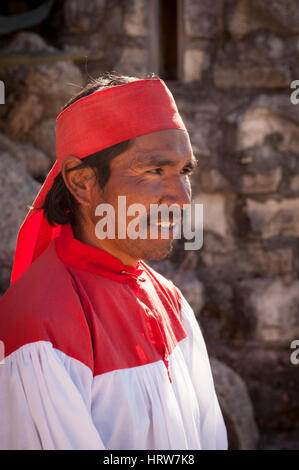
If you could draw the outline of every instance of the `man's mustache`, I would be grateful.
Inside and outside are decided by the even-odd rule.
[[[178,224],[182,223],[184,210],[180,209],[176,211],[175,212],[171,211],[167,214],[163,214],[163,212],[159,211],[151,211],[148,213],[140,217],[140,223],[145,226],[147,225],[151,225],[153,223],[166,223],[168,222],[174,224]]]

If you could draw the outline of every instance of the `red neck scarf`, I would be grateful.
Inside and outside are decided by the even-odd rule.
[[[59,114],[56,120],[56,160],[41,188],[19,231],[18,236],[11,278],[11,284],[20,277],[31,264],[47,247],[52,239],[60,236],[61,224],[54,227],[49,225],[43,211],[36,209],[44,203],[45,198],[61,168],[61,163],[69,156],[75,156],[81,159],[89,155],[129,139],[161,130],[172,129],[186,130],[171,93],[162,80],[158,79],[144,79],[130,82],[126,84],[104,89],[82,98],[75,102]]]
[[[55,245],[57,253],[62,262],[67,265],[77,269],[110,278],[122,282],[127,276],[135,278],[141,276],[144,270],[144,265],[142,261],[138,261],[134,266],[125,265],[121,261],[111,254],[101,249],[82,242],[75,238],[70,224],[62,225],[60,236],[55,239]]]

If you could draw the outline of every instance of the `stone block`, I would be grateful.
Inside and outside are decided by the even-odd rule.
[[[227,215],[226,199],[225,196],[220,193],[207,194],[205,193],[199,193],[195,197],[193,202],[203,204],[203,225],[204,231],[210,231],[224,238],[228,237],[230,233],[229,222]]]
[[[201,50],[193,49],[189,49],[184,52],[183,78],[183,83],[189,83],[195,81],[200,81],[202,78],[203,72],[208,66],[209,58],[206,52]]]
[[[259,437],[259,431],[255,421],[254,410],[247,388],[246,384],[239,374],[230,367],[224,363],[215,358],[211,357],[210,361],[217,397],[224,417],[228,435],[228,450],[253,450],[257,448]]]
[[[224,175],[216,168],[206,168],[199,170],[198,179],[198,185],[201,190],[205,192],[217,192],[221,191],[230,187],[228,182]]]
[[[266,13],[265,16],[270,17],[271,21],[276,21],[290,34],[294,35],[299,33],[299,15],[298,0],[272,0],[270,4],[267,0],[255,0],[258,5],[265,10]]]
[[[299,153],[299,125],[294,120],[263,106],[258,106],[245,112],[240,122],[237,132],[237,150],[242,150],[251,147],[260,146],[264,144],[266,139],[274,135],[279,137],[276,141],[276,149],[282,152],[290,152]]]
[[[104,21],[106,13],[106,8],[107,4],[106,0],[95,0],[92,2],[88,2],[88,3],[83,0],[66,0],[63,5],[65,22],[66,28],[69,33],[75,34],[90,33],[96,31],[99,27]]]
[[[297,174],[293,176],[290,181],[290,189],[295,192],[298,192],[299,190],[299,174]]]
[[[26,93],[29,95],[33,94],[37,96],[43,110],[43,118],[56,117],[60,112],[63,106],[70,98],[74,94],[83,86],[83,78],[80,70],[77,66],[70,62],[57,62],[56,64],[46,65],[40,65],[29,70],[26,76],[25,81]]]
[[[278,66],[274,67],[268,66],[262,66],[248,65],[244,63],[238,63],[235,65],[223,65],[215,64],[213,68],[213,78],[215,86],[222,89],[233,88],[266,88],[271,89],[288,88],[291,80],[289,68],[286,66]]]
[[[27,141],[28,135],[32,128],[43,119],[57,116],[61,110],[63,106],[70,98],[83,84],[83,77],[79,68],[70,61],[57,61],[59,62],[48,64],[42,64],[31,66],[15,67],[9,68],[10,72],[9,76],[11,101],[9,106],[6,124],[5,132],[15,138]],[[38,34],[29,32],[21,32],[16,35],[10,43],[7,50],[11,52],[24,51],[42,51],[54,52],[58,50],[47,44]],[[15,94],[18,99],[13,99]]]
[[[249,218],[252,232],[259,236],[263,239],[267,239],[273,237],[299,237],[299,213],[298,209],[299,205],[299,198],[287,198],[280,201],[273,199],[269,199],[265,202],[261,202],[250,199],[246,199],[246,206],[245,210]]]
[[[240,191],[244,194],[264,194],[276,192],[281,181],[282,177],[282,170],[280,167],[266,173],[248,174],[243,174],[241,177],[240,187]]]
[[[137,36],[138,37],[143,37],[147,35],[146,18],[146,8],[144,0],[130,0],[125,3],[126,8],[124,18],[124,30],[125,34],[133,37]]]
[[[267,0],[239,0],[236,5],[231,14],[228,27],[230,33],[235,39],[240,40],[253,31],[262,30],[267,30],[283,36],[292,33],[298,33],[299,29],[298,24],[299,19],[298,8],[298,3],[296,7],[296,0],[289,0],[270,2]]]
[[[64,33],[61,37],[61,41],[63,41],[63,50],[70,53],[81,53],[84,51],[87,57],[85,67],[88,66],[88,72],[90,64],[92,66],[94,61],[101,61],[105,59],[108,54],[113,57],[116,52],[116,48],[110,49],[109,38],[101,31],[96,31],[96,32],[80,36],[80,43],[78,46],[78,36],[67,35]],[[83,74],[86,74],[86,70],[83,66],[81,60],[81,69],[84,70]]]
[[[36,148],[32,145],[28,143],[22,143],[13,141],[3,134],[0,134],[0,151],[4,151],[8,153],[17,160],[18,160],[24,163],[27,171],[29,174],[36,178],[45,177],[49,169],[50,162],[46,155],[41,151]]]
[[[234,284],[237,279],[258,276],[267,277],[291,274],[293,270],[294,251],[288,247],[272,249],[265,249],[260,242],[256,241],[240,247],[238,249],[230,250],[222,244],[220,239],[210,233],[206,233],[204,239],[204,244],[199,256],[204,266],[204,271],[203,278],[209,277],[209,283],[212,279],[217,284],[223,279]]]
[[[295,106],[291,103],[290,96],[291,89],[287,93],[281,94],[274,93],[268,94],[263,93],[257,95],[254,99],[250,100],[249,104],[246,103],[246,107],[242,107],[237,109],[230,113],[226,116],[226,120],[231,123],[240,123],[243,119],[245,114],[250,110],[258,108],[259,109],[267,109],[270,116],[271,111],[276,115],[282,116],[290,119],[294,121],[299,123],[299,106]]]
[[[281,278],[275,279],[253,279],[241,281],[239,288],[239,294],[242,299],[242,303],[245,316],[253,316],[251,321],[254,326],[251,333],[253,339],[267,343],[285,343],[289,346],[292,340],[299,337],[299,280],[293,280],[290,282],[284,282]]]
[[[17,160],[7,153],[2,153],[0,160],[0,200],[1,214],[0,229],[1,233],[0,242],[0,263],[8,267],[12,266],[18,232],[28,212],[28,208],[34,200],[41,186],[26,172],[26,168],[24,163]]]
[[[49,119],[43,120],[34,126],[30,131],[29,136],[32,142],[37,148],[42,150],[49,158],[53,163],[56,159],[56,146],[55,129],[56,123],[55,119]]]
[[[148,71],[148,66],[149,56],[147,50],[139,47],[132,46],[130,47],[125,47],[122,49],[121,56],[117,64],[114,65],[113,69],[122,74],[130,75],[130,76],[146,74]]]
[[[184,0],[184,17],[185,31],[188,36],[194,38],[213,38],[218,34],[221,29],[222,23],[222,0],[214,0],[212,3],[208,0],[201,0],[197,1],[191,0]]]
[[[38,98],[35,94],[31,94],[26,96],[24,95],[12,106],[8,113],[5,128],[6,133],[13,138],[20,139],[24,139],[28,134],[31,129],[35,124],[39,122],[43,114],[43,108]]]

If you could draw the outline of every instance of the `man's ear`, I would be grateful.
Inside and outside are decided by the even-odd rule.
[[[77,157],[71,156],[63,161],[61,171],[62,176],[65,184],[73,196],[80,204],[87,205],[91,204],[92,198],[92,189],[95,183],[97,183],[96,174],[94,169],[89,167],[75,169],[83,162]]]

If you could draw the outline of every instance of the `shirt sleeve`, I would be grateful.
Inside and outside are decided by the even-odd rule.
[[[12,353],[0,363],[0,449],[7,450],[68,450],[72,449],[85,450],[103,450],[104,446],[100,436],[93,422],[91,414],[91,394],[92,372],[87,366],[56,349],[47,341],[38,341],[23,346]]]
[[[182,301],[181,306],[181,320],[187,334],[187,338],[182,341],[182,348],[192,382],[194,387],[198,402],[200,411],[201,427],[201,440],[202,448],[206,450],[226,450],[228,445],[226,428],[216,393],[209,359],[204,339],[199,325],[194,314],[193,310],[185,298],[181,296]]]

